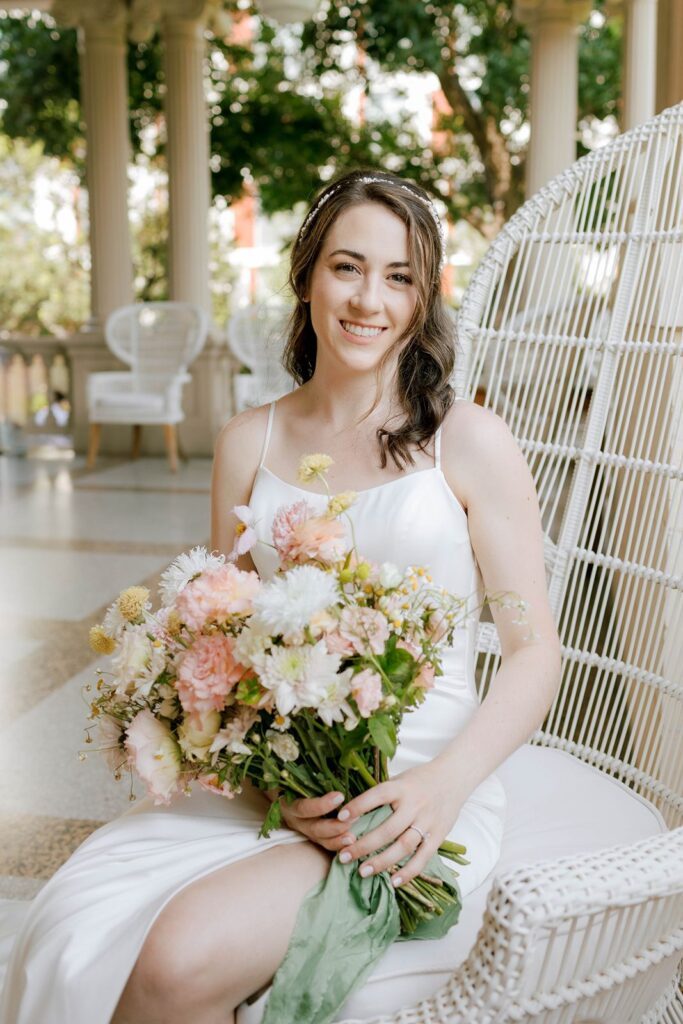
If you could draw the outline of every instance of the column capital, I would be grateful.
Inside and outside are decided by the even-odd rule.
[[[170,19],[188,23],[207,24],[211,22],[218,33],[224,34],[226,30],[225,20],[229,17],[224,10],[223,0],[131,0],[129,15],[129,34],[132,41],[139,42],[148,40],[163,21]]]
[[[546,22],[562,22],[577,26],[589,17],[592,9],[592,0],[515,0],[514,9],[515,17],[523,23],[532,27],[539,23]]]
[[[50,12],[58,23],[71,27],[87,26],[98,30],[98,34],[106,35],[117,34],[125,30],[127,23],[127,8],[123,0],[54,0]]]

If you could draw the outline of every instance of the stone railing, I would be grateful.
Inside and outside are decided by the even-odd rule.
[[[15,446],[21,437],[38,434],[69,435],[72,429],[71,369],[67,348],[63,341],[50,337],[11,337],[0,341],[0,449],[8,450]]]

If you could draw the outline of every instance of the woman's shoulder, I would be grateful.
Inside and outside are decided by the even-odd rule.
[[[463,491],[470,491],[492,474],[502,481],[507,474],[518,470],[523,454],[510,428],[504,419],[492,410],[468,399],[457,399],[448,411],[442,425],[441,458],[446,476],[452,475],[458,482]]]
[[[249,407],[235,414],[222,425],[216,437],[214,447],[214,459],[230,469],[247,468],[257,465],[266,433],[270,402],[259,406]]]

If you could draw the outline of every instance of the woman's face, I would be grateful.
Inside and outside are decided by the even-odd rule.
[[[403,335],[412,317],[418,297],[408,253],[408,231],[403,221],[380,202],[364,202],[345,209],[330,227],[312,272],[309,299],[312,324],[317,340],[317,362],[329,358],[350,368],[373,369],[396,340]]]

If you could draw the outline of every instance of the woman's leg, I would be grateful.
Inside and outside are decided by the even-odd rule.
[[[312,842],[306,841],[277,846],[229,865],[186,887],[166,905],[151,929],[118,1004],[111,1024],[198,1024],[234,1024],[234,1011],[243,1001],[269,983],[285,955],[301,902],[308,891],[327,874],[332,855]]]

